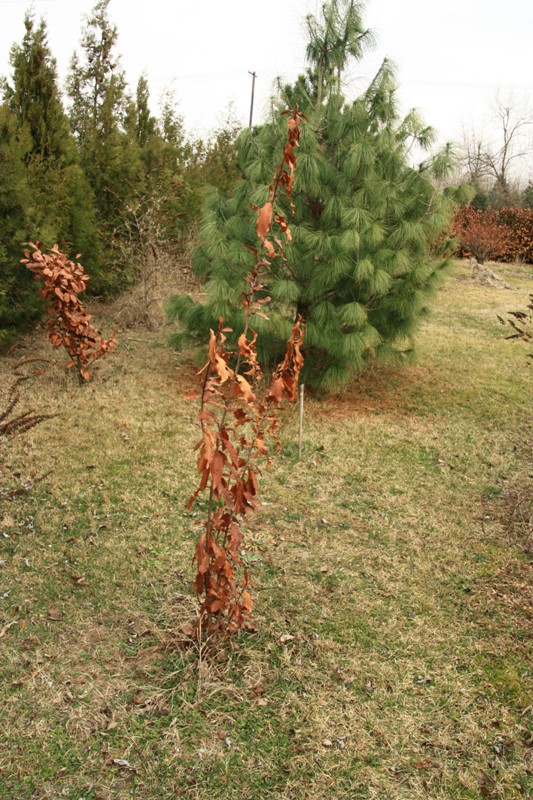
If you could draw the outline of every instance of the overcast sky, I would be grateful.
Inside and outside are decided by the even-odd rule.
[[[118,49],[132,90],[143,70],[148,76],[154,109],[164,88],[173,88],[188,130],[203,134],[223,120],[228,103],[233,102],[236,116],[246,124],[249,114],[252,70],[257,73],[254,121],[260,121],[276,75],[292,80],[305,65],[305,14],[318,12],[322,3],[315,0],[224,0],[110,0],[109,15],[119,32]],[[403,112],[414,106],[420,110],[426,122],[437,129],[440,141],[461,140],[463,128],[490,134],[491,105],[498,90],[505,97],[512,93],[516,105],[533,103],[533,80],[531,66],[531,43],[533,39],[533,0],[404,0],[367,0],[363,20],[375,33],[379,44],[353,69],[351,91],[364,88],[386,55],[396,63]],[[57,60],[60,78],[63,82],[72,54],[79,43],[84,18],[95,4],[93,0],[0,0],[0,75],[9,75],[9,49],[13,43],[22,41],[24,12],[30,8],[47,20],[50,47]]]

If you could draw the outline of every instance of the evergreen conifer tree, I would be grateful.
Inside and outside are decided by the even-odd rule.
[[[31,240],[41,240],[50,246],[60,241],[72,255],[82,251],[85,265],[90,269],[98,260],[98,246],[93,199],[89,185],[81,169],[75,141],[58,91],[56,63],[48,47],[45,20],[36,25],[31,15],[25,15],[25,34],[21,45],[14,45],[11,51],[12,81],[5,84],[5,97],[20,129],[24,128],[29,135],[31,144],[25,155],[27,177],[33,197],[31,227]]]
[[[27,13],[24,21],[25,33],[21,44],[12,46],[10,57],[12,72],[11,80],[3,80],[4,105],[2,109],[1,162],[2,178],[1,225],[2,297],[2,319],[12,332],[32,321],[41,310],[31,275],[19,263],[24,246],[29,240],[45,242],[49,246],[60,242],[73,255],[83,251],[85,264],[90,268],[97,261],[98,251],[94,210],[90,188],[80,167],[76,146],[58,91],[56,65],[48,46],[46,26],[43,20],[37,26],[32,15]]]
[[[166,90],[163,95],[159,120],[149,112],[149,95],[148,84],[142,75],[137,86],[137,130],[144,173],[143,202],[146,207],[157,207],[162,232],[170,244],[181,233],[182,225],[184,198],[188,191],[184,177],[184,166],[188,151],[182,120],[176,111],[176,102],[172,90]]]
[[[265,281],[265,293],[273,297],[269,309],[270,321],[257,320],[263,362],[273,362],[280,356],[296,315],[301,313],[306,323],[306,380],[329,391],[348,381],[376,352],[409,351],[413,347],[411,337],[451,253],[445,232],[453,208],[452,191],[438,192],[436,184],[451,166],[450,147],[416,167],[409,166],[408,157],[413,144],[427,148],[434,136],[413,111],[403,120],[397,109],[395,71],[386,60],[365,92],[349,103],[343,95],[343,75],[352,58],[359,59],[372,38],[361,22],[361,5],[349,0],[332,0],[323,6],[321,19],[307,17],[309,70],[294,85],[280,88],[279,110],[297,105],[310,118],[302,131],[294,191],[295,214],[291,226],[293,241],[286,249],[287,264],[276,258]],[[186,296],[170,299],[170,312],[184,323],[184,332],[176,337],[175,345],[192,336],[204,341],[210,327],[215,328],[220,315],[235,330],[242,328],[240,296],[251,255],[244,245],[255,243],[255,221],[250,207],[263,205],[282,134],[279,118],[240,135],[238,162],[243,178],[229,197],[214,189],[207,196],[198,244],[193,255],[194,270],[206,281],[207,301],[199,305]]]
[[[143,73],[139,78],[136,91],[136,134],[138,143],[141,148],[145,147],[151,138],[156,132],[157,120],[151,113],[149,105],[149,98],[150,96],[148,82],[146,77]]]
[[[521,205],[524,207],[533,209],[533,183],[530,179],[527,186],[524,190],[522,196],[522,200]]]
[[[82,166],[94,193],[99,231],[104,253],[105,267],[101,273],[93,276],[92,289],[106,293],[120,289],[132,277],[127,271],[114,268],[114,239],[120,236],[128,206],[138,191],[143,178],[137,128],[138,122],[134,103],[127,97],[125,76],[115,52],[118,35],[117,28],[110,23],[107,12],[110,0],[99,0],[94,7],[82,35],[81,55],[73,54],[67,83],[70,102],[70,119],[78,144]]]
[[[171,263],[176,253],[180,236],[183,232],[184,200],[187,190],[183,174],[186,145],[181,119],[176,113],[172,92],[165,92],[162,117],[158,120],[150,112],[148,82],[143,74],[138,81],[135,101],[128,104],[124,127],[128,136],[135,139],[139,150],[140,162],[137,178],[122,213],[121,238],[115,237],[115,247],[116,265],[122,262],[133,279],[142,281],[146,289],[148,274],[159,286],[162,265]],[[159,297],[157,315],[162,314]]]
[[[42,160],[64,158],[70,161],[74,160],[75,145],[61,101],[57,85],[56,61],[51,54],[47,41],[47,29],[43,19],[37,26],[32,15],[27,13],[24,20],[25,32],[21,45],[14,45],[11,50],[10,62],[13,69],[12,86],[7,86],[7,95],[19,125],[27,124],[32,140],[31,155],[41,156]]]
[[[26,173],[25,159],[31,147],[31,138],[28,130],[20,129],[14,116],[5,103],[0,108],[0,349],[9,344],[15,336],[16,332],[32,322],[40,312],[32,276],[20,264],[23,243],[30,239],[30,218],[32,211],[32,195]]]
[[[225,195],[229,195],[242,175],[237,164],[237,139],[242,127],[234,116],[230,105],[226,118],[206,139],[198,139],[189,144],[185,162],[185,172],[184,177],[186,189],[184,208],[187,219],[190,223],[192,230],[196,231],[202,212],[202,205],[206,187],[213,187]]]

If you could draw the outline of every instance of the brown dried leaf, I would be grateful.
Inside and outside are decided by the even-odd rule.
[[[116,766],[122,769],[130,771],[137,773],[137,769],[130,764],[126,759],[116,758],[109,758],[106,763],[111,766]]]
[[[228,366],[224,358],[220,355],[218,341],[217,337],[212,330],[210,330],[209,359],[212,368],[218,376],[220,383],[222,384],[229,380],[233,375],[233,371]]]
[[[413,767],[418,770],[425,769],[426,769],[432,766],[433,764],[432,760],[428,758],[424,758],[413,763]]]
[[[282,402],[284,394],[285,387],[284,386],[283,380],[280,376],[274,375],[266,398],[278,404]]]
[[[493,778],[486,772],[480,768],[477,775],[477,781],[481,796],[487,800],[491,800],[494,795],[495,786],[495,782]]]
[[[285,644],[291,641],[295,641],[295,637],[292,635],[287,633],[280,636],[278,641],[282,644]]]
[[[201,576],[208,571],[209,565],[209,556],[206,550],[206,535],[204,532],[200,537],[197,543],[196,548],[195,555],[197,563],[198,572]]]
[[[244,608],[247,612],[251,612],[253,607],[253,599],[249,591],[244,590],[242,596],[242,603]]]
[[[258,237],[264,243],[271,226],[273,211],[273,206],[272,202],[268,202],[260,209],[256,207],[258,218],[256,224],[256,229]]]
[[[272,258],[276,258],[276,254],[275,249],[273,244],[269,239],[265,239],[264,244],[267,250],[267,255]]]
[[[46,619],[53,621],[63,621],[65,614],[58,609],[56,605],[53,604],[49,606],[47,615]]]
[[[3,638],[7,632],[10,628],[18,623],[18,619],[13,621],[3,626],[0,630],[0,638]]]
[[[217,496],[220,494],[224,486],[223,474],[226,458],[220,450],[214,453],[210,469],[213,489]]]

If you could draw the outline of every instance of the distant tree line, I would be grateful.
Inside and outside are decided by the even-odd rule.
[[[472,207],[478,211],[516,207],[533,209],[533,185],[531,178],[524,188],[523,174],[526,166],[533,156],[533,113],[527,106],[518,104],[512,97],[503,97],[497,94],[492,106],[492,119],[494,132],[490,142],[478,132],[465,132],[460,150],[460,165],[462,169],[462,178],[472,186],[475,193],[471,203]]]
[[[158,234],[170,251],[183,238],[198,217],[203,187],[207,181],[224,192],[230,189],[236,177],[235,142],[239,128],[231,118],[207,140],[188,140],[172,90],[165,91],[157,118],[151,112],[147,76],[141,75],[134,94],[130,93],[117,51],[117,29],[108,18],[109,0],[98,0],[85,24],[79,47],[70,64],[65,98],[59,89],[56,62],[48,44],[46,23],[26,14],[23,39],[10,50],[11,75],[0,83],[0,346],[8,343],[16,332],[32,324],[42,312],[31,274],[19,264],[26,241],[40,241],[50,248],[57,242],[72,259],[81,252],[83,264],[91,276],[92,293],[108,297],[120,292],[135,280],[136,251],[141,245],[140,238],[146,233],[139,220],[150,219],[150,209],[157,209]]]

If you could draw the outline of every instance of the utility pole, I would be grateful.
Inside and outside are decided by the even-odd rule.
[[[252,79],[251,102],[250,109],[249,128],[253,127],[252,126],[253,110],[254,101],[255,81],[257,76],[255,72],[248,71],[251,76],[252,74]]]

